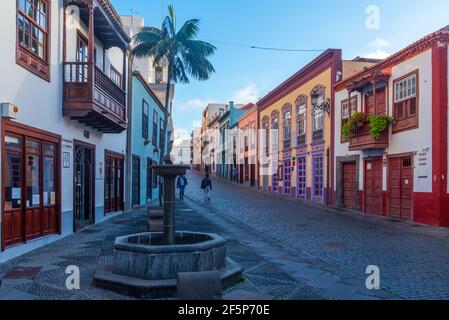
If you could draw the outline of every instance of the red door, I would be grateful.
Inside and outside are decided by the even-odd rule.
[[[365,212],[372,214],[382,215],[382,159],[370,159],[365,161]]]
[[[413,182],[412,161],[412,157],[404,157],[402,158],[393,158],[389,160],[389,172],[388,176],[389,194],[389,212],[391,217],[407,220],[411,220],[412,212],[412,198]]]
[[[343,204],[345,208],[351,208],[349,209],[355,208],[356,204],[356,194],[358,191],[356,188],[356,163],[344,163],[343,166]]]

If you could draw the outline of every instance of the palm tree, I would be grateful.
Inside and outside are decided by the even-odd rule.
[[[181,28],[176,32],[176,23],[173,5],[168,6],[169,15],[164,19],[161,29],[150,27],[144,27],[141,32],[134,36],[134,40],[136,45],[132,53],[134,57],[152,57],[155,66],[166,64],[168,70],[167,87],[166,91],[164,124],[165,136],[167,136],[168,120],[169,116],[168,112],[169,108],[170,92],[171,85],[177,83],[189,83],[189,75],[197,80],[202,81],[208,80],[210,76],[216,71],[208,58],[214,54],[216,47],[206,42],[197,39],[200,21],[197,19],[192,19],[185,22]],[[160,153],[160,160],[163,164],[165,149],[165,138],[164,138]]]

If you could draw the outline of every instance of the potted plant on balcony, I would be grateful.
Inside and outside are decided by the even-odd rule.
[[[366,114],[362,112],[357,112],[353,113],[349,121],[350,125],[350,128],[361,127],[364,125],[367,119]]]
[[[378,140],[379,139],[381,134],[386,130],[387,130],[388,126],[394,122],[393,118],[385,114],[380,114],[382,115],[375,115],[368,117],[370,135],[376,140]]]
[[[345,122],[342,127],[342,133],[345,139],[347,139],[351,138],[352,134],[352,128],[351,130],[349,121],[347,122]]]

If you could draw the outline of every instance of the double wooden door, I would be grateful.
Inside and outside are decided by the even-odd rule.
[[[365,212],[371,214],[382,215],[382,192],[383,186],[382,159],[378,158],[374,159],[365,160],[365,189]]]
[[[391,217],[407,220],[411,220],[412,216],[412,203],[413,181],[413,174],[412,157],[410,156],[403,157],[391,158],[389,160],[388,180],[389,194],[389,213]]]
[[[354,209],[356,206],[357,193],[359,192],[356,187],[357,185],[357,167],[355,162],[350,163],[344,163],[343,166],[343,205],[345,208]]]

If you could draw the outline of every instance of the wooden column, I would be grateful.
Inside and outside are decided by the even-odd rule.
[[[123,66],[122,71],[123,69],[122,76],[122,88],[126,93],[126,82],[127,76],[126,78],[127,72],[127,60],[128,54],[127,49],[123,49]]]
[[[95,7],[93,1],[88,5],[89,18],[88,29],[88,55],[89,73],[89,77],[88,81],[92,83],[93,85],[94,81],[94,62],[95,46],[94,25],[94,11]],[[91,86],[91,87],[93,91],[93,86]]]

